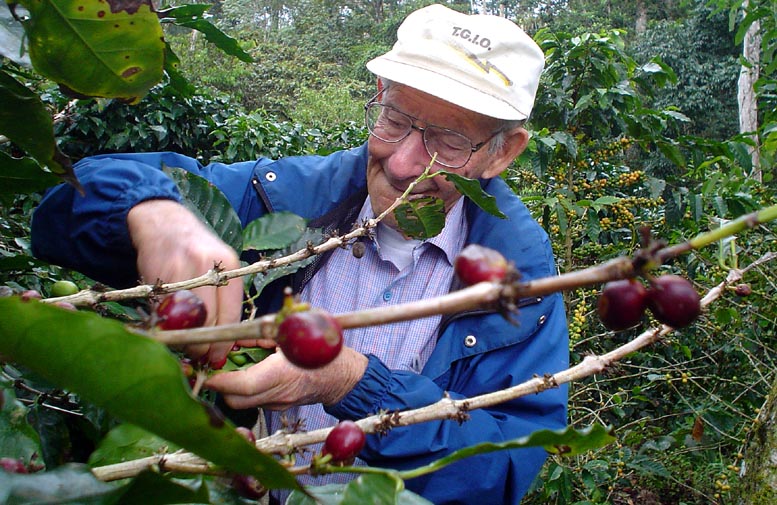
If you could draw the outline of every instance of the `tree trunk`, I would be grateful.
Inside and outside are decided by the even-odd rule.
[[[774,384],[758,417],[758,421],[749,445],[746,451],[740,475],[741,479],[741,486],[738,503],[742,505],[769,505],[777,503],[777,379]]]
[[[647,11],[643,0],[639,0],[637,3],[636,10],[635,32],[638,36],[642,34],[646,31],[647,25]]]
[[[750,148],[752,163],[752,168],[750,176],[760,182],[762,181],[757,131],[758,127],[757,110],[757,103],[754,90],[754,85],[759,76],[760,50],[761,43],[760,22],[756,21],[749,26],[743,42],[743,58],[746,63],[741,69],[738,84],[739,125],[740,133],[750,133],[755,143],[755,147]],[[746,13],[749,2],[745,0],[743,7]]]

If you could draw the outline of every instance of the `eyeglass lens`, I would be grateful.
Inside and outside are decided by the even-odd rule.
[[[461,134],[437,126],[428,126],[424,128],[415,127],[423,132],[423,139],[426,149],[430,156],[436,154],[436,161],[441,164],[453,168],[458,168],[468,163],[472,150],[472,142]],[[380,140],[391,143],[400,142],[410,134],[413,128],[413,118],[389,106],[377,103],[372,103],[367,106],[366,115],[366,120],[369,131]]]

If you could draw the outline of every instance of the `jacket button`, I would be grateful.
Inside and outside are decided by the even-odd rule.
[[[275,181],[277,177],[275,172],[270,171],[265,174],[265,179],[270,182],[271,182]]]
[[[546,322],[547,318],[545,315],[543,315],[539,317],[538,321],[538,325],[542,325]]]
[[[464,345],[469,348],[473,347],[476,345],[477,341],[476,337],[473,335],[467,335],[464,340]]]

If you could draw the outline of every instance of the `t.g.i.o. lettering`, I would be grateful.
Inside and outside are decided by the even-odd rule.
[[[463,39],[469,42],[480,46],[485,49],[490,49],[491,42],[489,38],[480,36],[479,34],[474,34],[468,29],[460,27],[453,27],[453,31],[452,35]]]

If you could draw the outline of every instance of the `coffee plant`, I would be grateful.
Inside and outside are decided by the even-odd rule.
[[[564,455],[552,455],[526,503],[638,503],[662,497],[684,503],[722,503],[732,495],[760,406],[774,376],[774,289],[768,261],[774,239],[774,187],[756,184],[740,171],[744,138],[718,143],[668,136],[672,123],[686,119],[674,110],[650,110],[646,105],[649,87],[673,80],[672,71],[657,60],[639,67],[626,56],[617,32],[575,38],[564,34],[537,34],[548,55],[545,95],[539,97],[532,145],[506,177],[550,234],[564,275],[533,288],[502,274],[479,279],[465,292],[474,305],[528,289],[564,290],[568,305],[574,369],[558,374],[557,382],[571,382],[570,425],[592,427],[558,433],[538,432],[525,439],[474,447],[448,457],[454,461],[479,453],[529,446],[568,447]],[[55,75],[42,63],[33,71],[3,58],[0,70],[0,134],[5,135],[0,153],[0,199],[2,297],[0,301],[0,425],[2,429],[0,487],[2,500],[36,493],[61,500],[132,503],[152,493],[160,503],[240,503],[241,497],[256,499],[268,488],[298,488],[293,475],[272,456],[272,439],[256,440],[233,428],[196,384],[214,368],[240,369],[262,359],[262,353],[236,347],[223,365],[191,363],[167,346],[185,343],[192,329],[151,330],[150,320],[171,317],[153,313],[147,298],[156,299],[165,286],[139,286],[128,292],[113,291],[81,275],[35,260],[28,251],[29,217],[41,190],[57,182],[51,172],[76,185],[68,159],[105,152],[155,148],[177,150],[206,161],[326,152],[363,143],[367,132],[351,123],[325,131],[305,128],[264,113],[246,113],[226,99],[198,95],[185,85],[170,46],[141,38],[140,42],[168,56],[145,61],[154,71],[138,85],[120,84],[94,90],[73,75]],[[629,277],[644,275],[647,289],[651,280],[683,277],[696,294],[722,287],[695,323],[676,333],[659,326],[652,313],[642,311],[644,326],[596,317],[602,287],[620,277],[596,265],[617,260]],[[240,250],[253,250],[278,259],[318,243],[315,253],[350,244],[356,235],[337,238],[300,235],[297,217],[280,215],[236,231],[228,224],[210,224]],[[147,3],[136,2],[153,38],[158,20],[200,30],[226,53],[249,59],[233,41],[206,21],[203,6],[184,6],[156,15]],[[365,475],[349,486],[406,503],[424,502],[401,488],[401,482],[434,470],[448,461],[413,470]],[[201,213],[206,220],[227,205],[191,176],[170,172],[190,202],[216,201]],[[246,277],[250,300],[272,276],[290,273],[309,257],[302,254],[280,268],[260,260]],[[691,240],[692,246],[640,270],[641,252],[659,253]],[[112,99],[74,101],[51,86],[52,81],[79,93],[138,102],[135,106]],[[646,161],[659,153],[683,175],[654,170]],[[64,67],[78,74],[91,60],[79,51]],[[420,209],[409,208],[424,225],[417,233],[428,233],[435,221]],[[499,392],[466,401],[476,406],[507,400]],[[487,206],[487,199],[448,174],[472,200]],[[326,487],[308,492],[331,501],[343,489]],[[383,420],[379,416],[356,423],[362,432],[372,432]],[[254,330],[273,327],[261,318],[240,325]],[[532,395],[547,387],[539,377],[526,386]],[[31,40],[49,35],[35,31],[19,16]],[[592,354],[607,358],[600,369],[584,358]],[[596,272],[598,281],[583,280],[577,272]],[[733,271],[748,274],[741,278],[725,283]],[[78,310],[65,310],[55,303],[72,303]],[[305,503],[306,497],[294,494],[291,503]],[[450,417],[439,404],[428,408]],[[193,279],[191,289],[211,281]],[[130,13],[110,13],[120,22]],[[745,222],[736,218],[760,210]],[[21,1],[36,16],[47,16]]]

